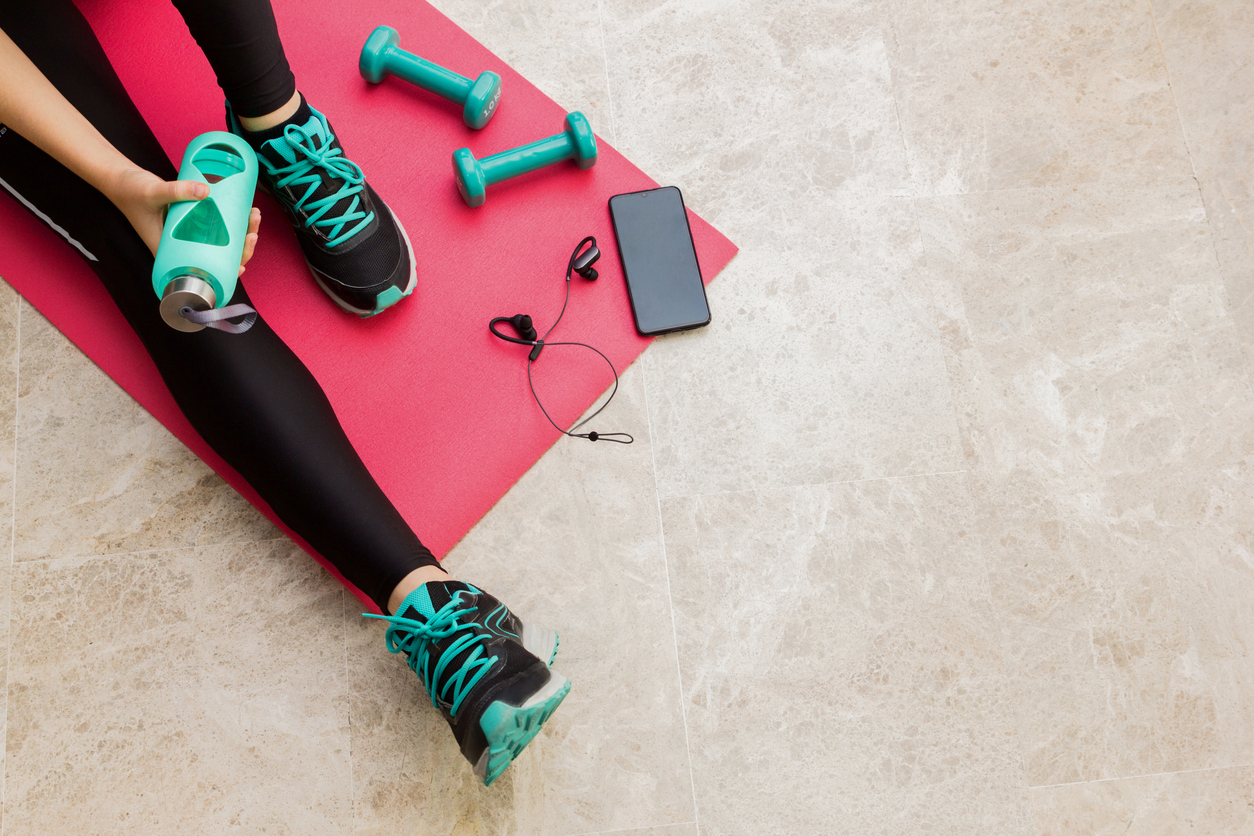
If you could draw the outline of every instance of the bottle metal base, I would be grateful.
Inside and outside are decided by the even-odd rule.
[[[199,312],[216,308],[216,295],[212,285],[195,276],[185,275],[172,280],[165,286],[160,304],[160,312],[163,319],[167,324],[179,331],[194,332],[202,330],[205,326],[188,320],[181,315],[179,311],[186,307]]]

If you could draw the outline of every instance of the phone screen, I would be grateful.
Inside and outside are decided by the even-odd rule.
[[[614,196],[608,201],[637,329],[643,335],[653,335],[700,327],[709,323],[710,314],[690,229],[679,188],[666,187]]]

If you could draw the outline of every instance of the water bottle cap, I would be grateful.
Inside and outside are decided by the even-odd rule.
[[[197,276],[191,275],[184,275],[175,278],[168,283],[163,292],[160,307],[161,316],[166,323],[177,330],[191,332],[202,330],[206,326],[187,320],[178,312],[185,307],[198,311],[210,310],[216,307],[216,295],[212,285]]]

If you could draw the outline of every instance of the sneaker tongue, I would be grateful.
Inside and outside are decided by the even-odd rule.
[[[259,153],[275,168],[283,168],[308,158],[283,135],[262,143]],[[299,130],[311,138],[303,139],[297,138],[301,144],[313,151],[326,147],[331,148],[337,147],[335,138],[324,119],[315,112]],[[337,193],[345,186],[344,180],[318,166],[311,164],[300,176],[305,177],[315,173],[321,181],[313,193],[305,200],[306,204],[317,201]],[[366,198],[361,192],[355,195],[346,195],[323,217],[332,218],[347,210],[355,197],[360,201]],[[305,183],[294,186],[297,196],[303,196],[308,187]]]
[[[434,581],[421,585],[407,596],[399,609],[399,615],[408,618],[425,620],[432,617],[437,611],[448,603],[457,591],[466,591],[477,594],[479,590],[468,584],[458,581],[438,582]]]
[[[284,135],[275,138],[264,143],[261,150],[269,157],[272,163],[289,165],[296,162],[298,153]],[[321,148],[328,142],[328,132],[326,123],[315,115],[311,115],[309,119],[300,129],[312,138],[311,150]]]

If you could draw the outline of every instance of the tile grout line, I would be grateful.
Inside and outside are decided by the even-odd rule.
[[[606,834],[630,833],[666,827],[676,827],[690,824],[695,825],[698,823],[695,820],[658,825],[648,825],[639,827],[623,829],[583,832],[577,833],[571,836],[606,836]]]
[[[1001,680],[1009,693],[1013,687],[1003,621],[993,603],[992,576],[988,546],[982,533],[976,534],[986,587],[984,601],[988,605],[996,639],[997,650],[1001,664]],[[948,393],[959,435],[962,435],[962,420],[954,393],[956,373],[943,337],[940,333],[944,314],[937,302],[929,275],[922,275],[922,290],[926,293],[932,309],[927,313],[936,332],[937,344],[946,373]],[[1015,751],[1020,772],[1021,787],[1028,790],[1028,816],[1033,817],[1034,813],[1026,751],[1026,742],[1019,711],[1012,705],[1009,711],[1015,734]],[[926,248],[918,204],[925,198],[916,197],[910,200],[911,214],[918,237],[922,257],[926,263]],[[970,502],[974,505],[976,498],[971,488],[971,482],[975,477],[974,468],[968,467],[965,481]],[[894,104],[897,109],[898,125],[905,147],[905,133],[900,123],[900,115],[895,88],[893,94]],[[913,270],[924,274],[929,269],[916,263]],[[961,315],[966,319],[965,304]],[[894,26],[894,44],[896,40],[896,30]],[[908,171],[910,162],[907,155]]]
[[[912,193],[895,193],[891,191],[867,192],[888,200],[901,200],[924,201],[946,198],[959,198],[991,196],[1024,192],[1063,191],[1083,193],[1092,191],[1109,190],[1109,186],[1099,182],[1076,182],[1055,184],[1020,186],[1010,186],[995,188],[969,189],[965,191],[916,191]],[[1144,186],[1130,186],[1130,190],[1136,192],[1154,191],[1156,187]]]
[[[970,473],[969,468],[936,472],[877,476],[835,481],[759,487],[736,490],[682,493],[666,497],[670,499],[683,499],[728,496],[733,496],[738,494],[779,492],[810,488],[832,487],[882,481],[905,479],[920,479],[938,476],[963,474]]]
[[[1090,784],[1107,783],[1169,776],[1254,768],[1254,762],[1251,763],[1212,767],[1205,767],[1193,769],[1131,775],[1071,782],[1028,786],[1029,790],[1051,789],[1067,787],[1081,786]]]
[[[996,640],[997,651],[1001,661],[1001,681],[1009,692],[1013,689],[1006,638],[1002,620],[993,602],[992,577],[988,546],[982,533],[976,534],[986,587],[984,601],[988,605]],[[922,275],[922,290],[926,293],[932,309],[927,313],[936,332],[936,341],[946,373],[946,382],[954,420],[960,437],[963,423],[955,396],[955,371],[941,331],[944,315],[936,299],[930,276]],[[1015,747],[1020,773],[1021,787],[1030,790],[1025,738],[1019,712],[1012,704],[1009,711],[1015,734]],[[926,261],[926,247],[919,210],[920,198],[916,196],[910,203],[910,209],[917,234],[922,258]],[[967,468],[965,482],[973,514],[975,499],[971,483],[975,477],[974,468]],[[901,126],[899,106],[894,87],[893,97],[904,148],[906,134]],[[1033,800],[1028,792],[1028,817],[1034,817]],[[915,263],[913,270],[925,274],[928,268]],[[912,173],[907,148],[907,167]],[[896,43],[896,29],[894,25],[894,43]],[[962,315],[966,319],[964,304]]]
[[[355,788],[355,766],[353,754],[352,713],[352,703],[351,692],[352,686],[351,671],[349,661],[348,613],[347,590],[341,585],[340,591],[341,605],[341,623],[344,651],[344,663],[346,690],[346,717],[348,728],[349,805],[350,809],[349,830],[350,835],[356,831]]]
[[[689,764],[689,774],[693,805],[693,823],[699,829],[699,811],[695,784],[694,763],[691,752],[691,746],[686,711],[686,696],[683,685],[682,670],[679,656],[677,632],[677,624],[669,575],[669,566],[662,515],[660,491],[657,484],[658,480],[654,442],[655,436],[650,412],[648,408],[648,375],[645,366],[641,363],[642,388],[647,426],[649,431],[650,453],[658,518],[658,528],[663,564],[667,602],[672,622],[672,638],[676,661],[676,671],[679,688],[679,696],[686,751]]]
[[[1231,321],[1233,312],[1227,308],[1228,297],[1222,264],[1219,257],[1216,241],[1216,231],[1212,223],[1188,138],[1187,132],[1172,78],[1169,64],[1158,23],[1153,0],[1145,0],[1162,60],[1163,69],[1167,79],[1167,84],[1177,116],[1181,139],[1189,163],[1197,194],[1210,236],[1210,250],[1217,268],[1218,290],[1225,301],[1225,311]],[[1246,371],[1247,381],[1254,387],[1254,369],[1250,369],[1250,359],[1246,351],[1242,350],[1241,355]]]
[[[898,129],[906,158],[907,176],[912,194],[909,198],[910,208],[923,258],[926,259],[926,246],[918,207],[921,200],[933,200],[945,196],[931,191],[926,197],[920,194],[919,183],[916,177],[909,145],[902,121],[895,77],[890,56],[890,87]],[[961,435],[962,423],[954,393],[954,373],[943,338],[940,334],[942,313],[928,277],[923,276],[922,289],[927,295],[932,308],[929,315],[946,372],[948,392],[954,419]],[[1001,620],[996,614],[996,608],[992,606],[991,574],[986,543],[981,533],[979,537],[979,552],[987,585],[985,600],[990,608],[1002,670],[1002,681],[1010,688],[1010,675],[1005,638]],[[1023,732],[1017,711],[1011,709],[1016,741],[1015,748],[1023,787],[1030,790]],[[966,481],[970,495],[970,481],[973,475],[969,469],[928,475],[948,475],[961,472],[969,475]],[[899,49],[896,22],[890,22],[894,48]],[[1029,791],[1028,804],[1028,815],[1033,816],[1031,795]],[[912,268],[917,272],[923,272],[927,269],[915,263]]]
[[[152,554],[157,555],[173,552],[202,549],[223,548],[221,547],[259,545],[284,541],[293,542],[285,534],[276,537],[257,540],[230,541],[146,549],[140,549],[124,552],[111,552],[41,557],[20,561],[24,565],[47,564],[59,561],[82,560],[99,560]]]
[[[10,551],[7,576],[7,600],[5,618],[6,635],[4,689],[4,717],[3,732],[0,738],[3,742],[3,751],[7,751],[8,699],[8,681],[11,665],[12,627],[12,596],[16,524],[16,504],[18,432],[20,403],[20,363],[22,296],[18,294],[16,305],[17,309],[17,325],[15,339],[15,359],[14,416],[13,468],[10,519]],[[0,836],[2,836],[7,822],[3,815],[7,792],[7,756],[0,772]]]
[[[655,506],[658,514],[658,534],[662,557],[667,603],[672,625],[672,644],[675,652],[677,681],[679,688],[678,694],[688,762],[689,779],[693,803],[693,819],[691,823],[699,828],[699,818],[690,739],[686,714],[685,696],[679,657],[676,620],[669,576],[669,569],[661,509],[661,498],[658,490],[656,458],[653,445],[654,435],[651,417],[648,408],[648,373],[641,363],[642,388],[647,426],[649,430],[650,448],[650,460],[654,485]],[[618,146],[617,125],[608,62],[602,0],[597,0],[598,22],[603,58],[607,100],[614,146]],[[614,831],[598,831],[595,833],[608,833]]]
[[[1200,181],[1188,141],[1183,119],[1167,59],[1152,0],[1145,0],[1146,5],[1159,49],[1163,69],[1167,79],[1167,85],[1172,97],[1173,107],[1177,114],[1177,120],[1180,130],[1180,136],[1188,159],[1190,163],[1190,170],[1196,185],[1199,199],[1202,200]],[[1203,199],[1202,204],[1205,213],[1205,204]]]
[[[606,47],[605,29],[603,17],[602,0],[597,0],[598,23],[603,59],[604,74],[607,86],[606,91],[609,110],[611,132],[613,139],[613,143],[617,148],[618,142],[615,113],[608,66],[608,51]]]
[[[891,34],[893,50],[887,57],[889,76],[889,90],[894,106],[894,114],[906,165],[907,188],[910,193],[909,198],[913,203],[921,199],[917,180],[914,175],[914,168],[911,152],[902,121],[900,109],[900,104],[897,94],[896,74],[894,72],[896,54],[901,49],[898,40],[898,31],[895,19],[889,21],[889,30]]]

